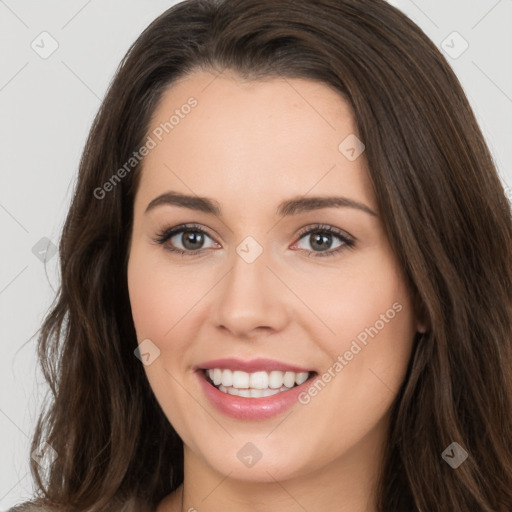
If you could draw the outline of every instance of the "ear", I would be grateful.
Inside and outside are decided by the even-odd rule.
[[[422,320],[417,320],[416,325],[416,331],[423,334],[424,333],[427,331],[427,327],[425,323],[426,322],[420,321]]]
[[[414,307],[416,323],[416,331],[423,334],[427,331],[429,326],[428,317],[424,304],[417,295],[414,299]]]

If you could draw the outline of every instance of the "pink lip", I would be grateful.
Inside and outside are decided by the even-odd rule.
[[[249,398],[232,395],[220,391],[208,381],[203,370],[197,369],[196,374],[206,396],[215,408],[222,413],[237,419],[254,421],[257,420],[263,420],[278,415],[298,402],[298,396],[304,391],[313,383],[316,373],[305,382],[287,391],[281,392],[268,397],[254,398]]]
[[[274,360],[260,358],[247,361],[234,358],[224,358],[204,362],[195,366],[194,370],[203,369],[211,369],[218,368],[244,371],[248,373],[259,371],[271,371],[275,370],[284,371],[292,371],[297,373],[304,372],[309,372],[310,370],[286,363]]]

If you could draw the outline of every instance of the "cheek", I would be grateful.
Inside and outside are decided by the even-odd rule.
[[[192,314],[191,305],[198,300],[193,298],[200,291],[184,285],[191,279],[177,269],[170,271],[169,266],[156,259],[157,252],[136,247],[131,251],[127,272],[128,287],[133,319],[139,343],[148,338],[159,348],[159,355],[149,364],[144,366],[145,373],[156,398],[171,424],[181,432],[185,430],[182,416],[178,411],[187,411],[190,397],[173,376],[177,375],[176,368],[183,360],[187,344],[187,335],[183,330],[188,324],[182,320],[186,314],[187,321]]]
[[[158,250],[144,250],[135,248],[130,255],[127,278],[132,314],[139,341],[147,337],[154,337],[157,341],[168,337],[166,335],[187,311],[193,303],[194,298],[200,291],[196,286],[190,287],[190,276],[176,268],[171,269],[169,265],[165,265],[165,258],[157,258]]]
[[[324,357],[318,384],[310,389],[310,395],[302,397],[306,410],[303,427],[311,431],[322,431],[331,441],[329,445],[318,444],[313,448],[326,459],[354,444],[383,422],[404,379],[410,357],[415,329],[414,315],[410,298],[401,278],[394,270],[392,266],[382,262],[373,276],[369,266],[367,271],[355,272],[330,281],[322,300],[317,301],[318,311],[324,321],[335,334],[328,335],[324,327],[314,336],[316,347],[321,347]],[[325,411],[331,409],[331,413],[326,416]],[[344,436],[339,436],[339,432],[344,432]]]
[[[167,316],[165,305],[172,301],[172,288],[165,288],[154,273],[146,271],[145,267],[134,262],[133,268],[128,274],[128,285],[133,319],[139,342],[143,339],[157,337],[169,329],[169,322],[171,319]]]
[[[342,348],[361,333],[360,338],[364,339],[365,330],[377,324],[377,329],[383,333],[392,330],[407,337],[413,323],[413,315],[408,291],[391,255],[381,249],[369,252],[363,256],[356,255],[338,268],[329,269],[329,272],[303,273],[293,276],[294,290],[299,297],[303,297],[312,314],[307,314],[309,331],[316,327],[316,337],[320,344],[329,346],[334,350]]]
[[[350,403],[349,411],[368,407],[369,416],[384,411],[403,381],[411,353],[415,330],[415,321],[411,299],[402,277],[392,259],[381,253],[365,261],[359,259],[358,266],[339,274],[324,282],[322,287],[310,288],[316,291],[310,297],[322,322],[315,321],[315,325],[320,327],[315,334],[311,328],[311,334],[326,355],[322,371],[336,375],[326,375],[326,380],[337,382],[328,385],[333,403]]]

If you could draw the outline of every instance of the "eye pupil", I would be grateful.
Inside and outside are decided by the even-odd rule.
[[[317,246],[316,248],[323,249],[330,247],[330,246],[332,242],[332,236],[328,234],[317,234],[312,236],[313,241],[310,245],[315,249],[315,245]]]
[[[182,237],[182,242],[183,246],[187,249],[194,250],[199,249],[204,241],[203,234],[198,232],[192,231],[184,231]]]

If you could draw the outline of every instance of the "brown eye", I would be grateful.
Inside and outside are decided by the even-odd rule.
[[[294,244],[294,248],[298,248],[306,251],[308,255],[319,256],[329,256],[337,254],[347,248],[353,247],[355,242],[349,235],[330,226],[323,226],[319,225],[312,228],[302,233],[298,242]]]
[[[191,255],[196,254],[207,248],[216,247],[220,247],[204,230],[199,227],[182,225],[165,230],[158,235],[154,241],[159,244],[164,246],[167,250],[185,255]],[[203,246],[208,238],[213,243],[208,247]]]
[[[195,250],[200,249],[204,241],[204,233],[200,233],[197,231],[183,231],[179,239],[182,245],[186,249],[191,250]]]

